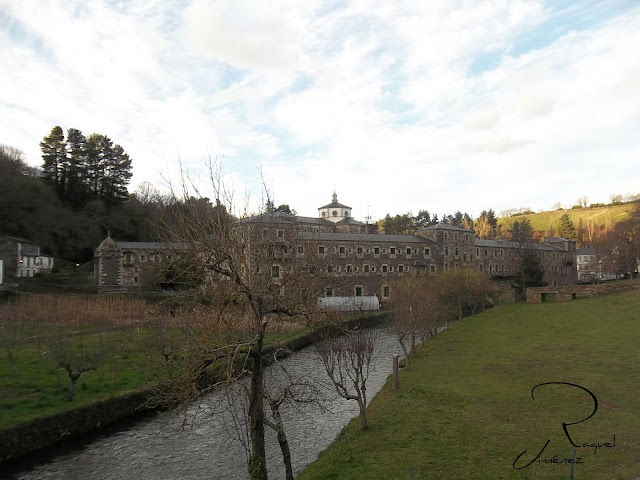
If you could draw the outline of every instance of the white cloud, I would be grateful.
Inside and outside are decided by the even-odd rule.
[[[38,143],[55,124],[108,135],[127,149],[134,161],[134,185],[145,179],[157,184],[177,171],[177,160],[204,180],[204,159],[220,155],[234,184],[254,190],[253,201],[259,202],[257,166],[262,165],[279,203],[288,203],[301,214],[314,215],[318,206],[328,201],[333,190],[362,217],[369,210],[376,217],[425,208],[439,215],[461,210],[474,214],[485,208],[503,209],[527,204],[536,209],[587,195],[594,198],[637,189],[639,176],[633,163],[640,149],[640,65],[636,60],[640,36],[640,9],[631,9],[605,23],[598,20],[606,10],[565,12],[562,21],[581,18],[580,29],[558,24],[553,3],[533,0],[398,2],[352,1],[346,5],[302,2],[213,1],[135,0],[114,7],[106,2],[21,2],[0,0],[0,25],[0,86],[2,93],[1,141],[25,150],[33,164],[40,164]],[[548,30],[550,19],[565,29],[560,37]],[[526,167],[526,179],[513,183],[514,172]],[[603,168],[604,161],[614,163],[616,168]]]

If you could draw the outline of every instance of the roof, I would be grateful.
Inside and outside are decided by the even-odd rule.
[[[305,240],[330,241],[348,241],[372,244],[379,243],[394,243],[398,244],[403,243],[419,243],[433,245],[435,241],[416,235],[395,235],[373,234],[353,233],[331,232],[297,232],[298,236]]]
[[[285,223],[290,224],[299,223],[319,225],[332,226],[335,224],[334,223],[321,218],[300,216],[293,215],[277,211],[278,212],[266,213],[238,219],[236,223],[268,223],[281,224]]]
[[[324,206],[318,208],[320,209],[331,208],[348,208],[350,209],[352,207],[347,206],[336,201],[337,202],[332,202]]]
[[[480,239],[476,238],[473,244],[477,247],[509,248],[518,248],[518,244],[516,242],[508,241],[504,241],[485,239]],[[533,242],[530,244],[530,248],[538,250],[552,251],[557,252],[565,252],[562,248],[557,247],[543,243],[537,243]]]
[[[153,242],[152,242],[115,242],[117,247],[122,250],[146,249],[161,250],[176,249],[180,249],[185,247],[185,245],[180,243]]]
[[[350,217],[347,217],[335,223],[339,225],[342,224],[359,225],[363,225],[363,222],[358,221]]]
[[[417,231],[432,230],[450,230],[463,232],[468,233],[473,233],[473,230],[468,229],[461,227],[456,226],[442,223],[436,223],[438,224],[431,225]]]
[[[579,255],[597,255],[597,252],[595,248],[591,247],[585,247],[576,250],[576,254]]]

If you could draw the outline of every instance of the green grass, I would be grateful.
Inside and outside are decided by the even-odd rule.
[[[13,355],[16,360],[17,375],[13,375],[13,368],[6,349],[0,352],[0,429],[40,416],[92,403],[122,393],[153,384],[169,378],[164,358],[161,353],[161,346],[153,328],[137,328],[93,333],[97,326],[89,325],[70,328],[56,325],[27,324],[20,327],[19,339],[35,338],[31,341],[15,345],[7,338],[11,333],[6,330],[0,331],[4,345],[13,345]],[[104,347],[104,357],[97,370],[84,373],[80,378],[72,401],[66,400],[70,382],[67,372],[57,366],[51,351],[55,347],[57,335],[79,332],[83,333],[67,339],[72,350],[77,351],[78,344],[84,344],[85,349],[95,348],[101,336]],[[284,342],[309,331],[308,327],[295,330],[270,333],[265,336],[265,345]],[[180,330],[169,330],[166,335],[180,343],[185,333]],[[174,356],[173,374],[180,369]]]
[[[541,458],[569,458],[573,450],[562,429],[562,423],[576,422],[593,412],[593,403],[588,394],[576,388],[565,386],[540,387],[532,400],[531,391],[535,385],[546,382],[568,382],[586,387],[596,395],[599,403],[597,413],[589,421],[567,427],[574,441],[579,444],[611,441],[616,434],[616,448],[602,448],[594,455],[592,449],[579,447],[577,455],[584,463],[575,466],[575,479],[633,479],[640,474],[640,290],[625,294],[578,300],[566,303],[503,305],[478,316],[465,319],[419,348],[410,370],[402,370],[399,392],[391,392],[389,381],[368,409],[370,430],[362,431],[356,418],[345,428],[339,439],[299,476],[299,480],[320,479],[408,479],[411,467],[414,479],[569,479],[569,465],[535,463],[523,470],[515,470],[512,463],[526,449],[527,464],[551,440]]]
[[[566,213],[569,215],[575,227],[577,228],[579,219],[582,218],[583,226],[586,226],[588,222],[594,222],[597,226],[602,227],[610,221],[612,225],[625,219],[630,211],[636,207],[637,203],[628,203],[626,204],[593,208],[561,210],[543,212],[527,215],[518,216],[509,218],[499,218],[497,223],[507,229],[506,224],[511,220],[516,220],[527,217],[531,222],[534,230],[545,232],[549,230],[551,225],[557,229],[559,224],[559,220],[562,215]]]

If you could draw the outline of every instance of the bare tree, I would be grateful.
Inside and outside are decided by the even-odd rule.
[[[70,384],[67,396],[67,401],[72,401],[78,381],[83,374],[93,370],[97,370],[107,357],[103,334],[91,337],[76,337],[64,335],[58,336],[51,341],[49,350],[47,353],[57,365],[66,371],[71,383]]]
[[[188,178],[183,177],[180,188],[183,212],[172,221],[171,240],[185,246],[178,254],[182,257],[177,264],[189,267],[196,265],[203,269],[206,281],[197,290],[199,299],[207,304],[207,321],[197,326],[204,332],[187,345],[183,354],[189,365],[176,381],[177,393],[183,406],[212,387],[234,384],[240,376],[247,375],[249,384],[246,390],[249,448],[248,471],[252,479],[267,480],[264,428],[267,423],[264,410],[264,371],[267,360],[264,352],[265,338],[270,326],[289,320],[297,325],[317,319],[317,298],[325,290],[327,279],[322,276],[326,271],[312,241],[299,238],[291,216],[278,212],[248,216],[246,207],[239,212],[233,200],[233,193],[224,184],[219,168],[213,163],[210,167],[210,178],[216,204],[215,211],[198,209],[198,202],[185,201],[191,197],[202,198]]]
[[[338,337],[319,343],[316,347],[318,353],[332,384],[339,396],[348,400],[357,400],[362,429],[368,429],[366,413],[367,398],[366,393],[366,386],[372,366],[372,361],[374,357],[376,342],[376,336],[374,332],[366,330],[350,332]]]
[[[438,327],[446,323],[445,309],[439,294],[439,286],[440,278],[432,276],[418,276],[416,277],[405,277],[396,282],[393,288],[394,294],[391,302],[392,316],[393,320],[390,325],[390,329],[395,333],[405,356],[407,369],[411,367],[410,355],[415,349],[416,337],[425,337],[427,333],[434,333]]]
[[[294,480],[290,449],[280,409],[282,405],[316,404],[322,408],[322,400],[324,396],[321,391],[316,380],[307,376],[294,377],[278,358],[279,349],[273,355],[274,364],[270,371],[271,375],[266,379],[263,391],[263,396],[271,412],[271,419],[265,419],[265,424],[275,431],[281,451],[286,474],[286,480]]]
[[[636,208],[627,219],[617,223],[614,228],[605,235],[600,238],[596,245],[601,266],[606,272],[613,274],[623,274],[628,275],[631,280],[638,269],[638,263],[640,259],[640,208]]]

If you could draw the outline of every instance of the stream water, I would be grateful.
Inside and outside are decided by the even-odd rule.
[[[10,478],[17,479],[213,479],[248,479],[246,468],[247,455],[239,436],[239,430],[229,405],[239,406],[239,398],[216,392],[206,396],[196,405],[192,405],[185,416],[172,413],[157,413],[87,442],[77,448],[46,459],[35,456],[32,464],[23,466],[21,471],[14,472]],[[327,383],[327,375],[314,346],[298,351],[282,362],[293,378],[303,377],[319,388],[323,398],[320,404],[286,404],[280,409],[290,445],[294,474],[298,473],[316,458],[337,436],[350,419],[358,415],[357,402],[341,399]],[[376,352],[367,386],[369,402],[378,393],[391,373],[393,353],[403,355],[396,337],[383,329],[375,329],[377,335]],[[280,479],[285,477],[280,449],[273,430],[266,428],[267,462],[270,478]],[[272,365],[267,374],[277,382],[282,370]]]

